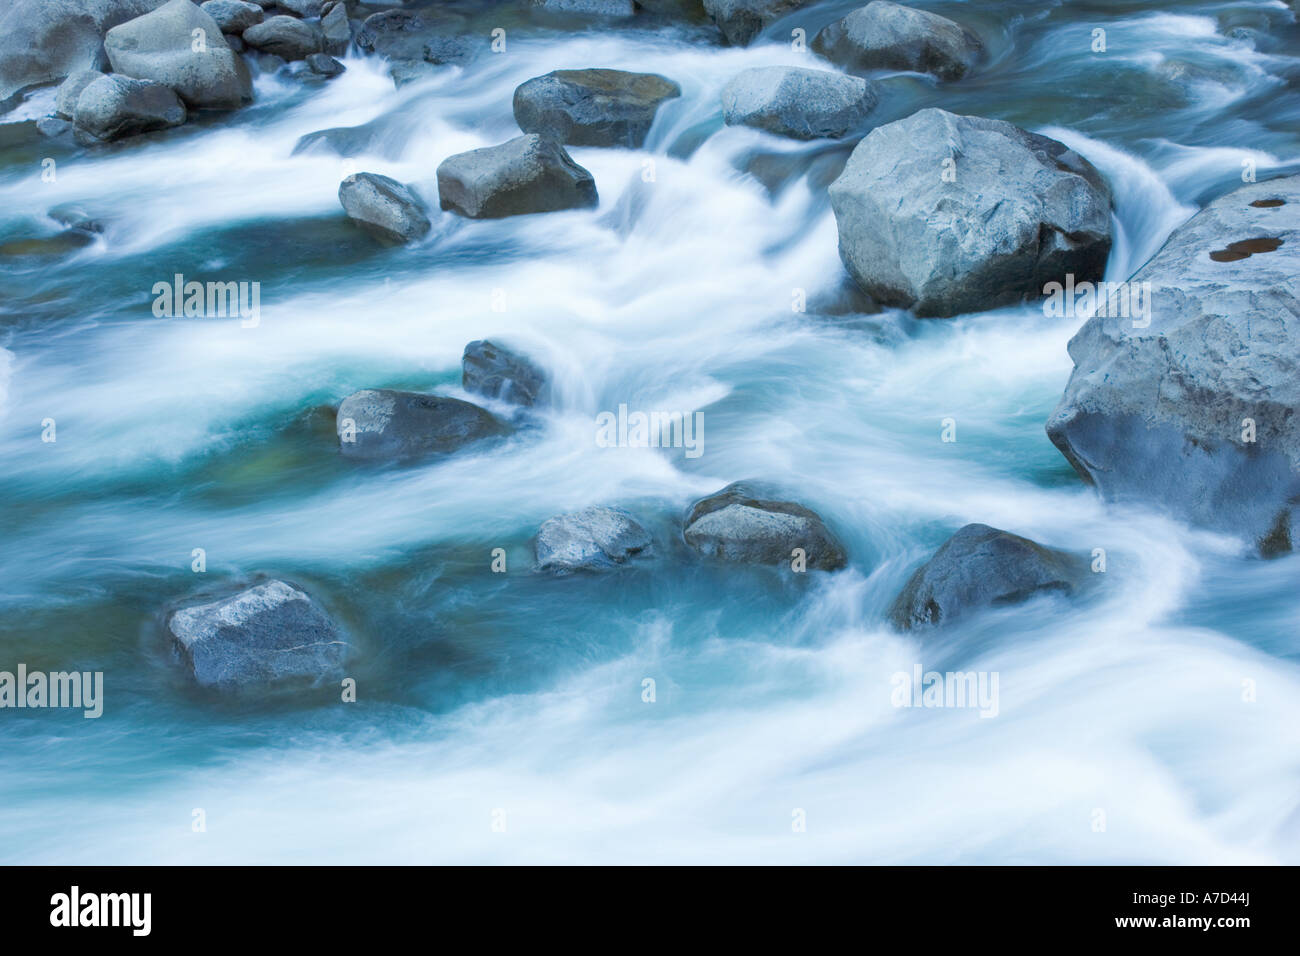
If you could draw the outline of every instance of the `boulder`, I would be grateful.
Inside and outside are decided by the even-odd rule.
[[[1248,538],[1267,556],[1293,550],[1300,533],[1300,175],[1243,186],[1213,201],[1172,234],[1163,247],[1128,281],[1128,309],[1120,296],[1088,320],[1068,345],[1074,369],[1061,401],[1047,424],[1048,435],[1082,477],[1093,484],[1107,500],[1151,503],[1195,524]]]
[[[59,81],[79,70],[100,69],[105,66],[103,39],[108,29],[161,6],[166,0],[8,0],[0,5],[0,107],[28,87]]]
[[[68,76],[57,90],[54,115],[64,119],[71,119],[81,94],[89,84],[106,75],[98,70],[80,70]]]
[[[421,202],[408,187],[388,177],[371,173],[356,173],[345,178],[339,188],[339,200],[346,214],[365,231],[384,241],[396,243],[405,243],[421,238],[429,232],[431,225]]]
[[[727,125],[746,125],[796,139],[839,138],[864,125],[868,114],[878,101],[873,85],[863,79],[827,71],[782,66],[747,68],[730,81],[722,91],[723,116]]]
[[[322,53],[315,53],[309,55],[304,62],[307,69],[313,75],[329,78],[338,76],[346,71],[346,67],[340,62],[328,54]]]
[[[437,176],[441,207],[471,218],[491,218],[597,206],[598,200],[594,179],[588,171],[574,162],[561,145],[539,135],[531,134],[513,139],[503,144],[453,155],[438,165]]]
[[[216,22],[189,0],[171,0],[157,9],[113,28],[105,35],[104,46],[114,71],[124,76],[156,82],[172,88],[190,108],[232,109],[252,100],[251,77],[244,61],[228,47]],[[201,31],[199,44],[195,30]]]
[[[257,4],[238,0],[205,0],[200,6],[201,10],[213,19],[224,34],[240,34],[249,27],[263,21],[264,15],[262,7]]]
[[[734,46],[746,46],[767,26],[806,4],[809,0],[703,0],[704,9],[721,31],[726,42]]]
[[[1089,572],[1088,562],[1078,556],[1043,546],[1033,541],[983,524],[968,524],[951,537],[911,577],[889,610],[890,621],[902,631],[945,625],[969,613],[987,607],[1017,604],[1044,593],[1075,594],[1087,584]]]
[[[324,41],[324,53],[334,56],[340,56],[346,54],[352,42],[352,32],[346,6],[340,2],[334,6],[322,17],[320,24]]]
[[[284,683],[317,683],[340,678],[351,649],[327,614],[304,592],[284,582],[272,580],[219,601],[184,608],[171,614],[166,624],[177,651],[200,686],[228,691]]]
[[[858,72],[883,69],[929,73],[944,81],[956,80],[967,74],[983,56],[983,45],[975,33],[955,22],[939,15],[883,0],[874,1],[822,29],[813,40],[813,50],[848,70]]]
[[[546,136],[570,145],[640,147],[644,142],[660,105],[665,101],[681,95],[680,86],[659,75],[608,69],[560,70],[528,80],[515,90],[513,101],[514,116],[521,130]]]
[[[275,0],[274,5],[281,7],[290,11],[300,17],[307,18],[317,18],[321,16],[323,8],[323,0]]]
[[[367,389],[352,394],[341,403],[336,416],[336,427],[343,456],[356,459],[405,459],[433,453],[448,454],[478,440],[507,433],[509,429],[493,415],[472,403],[435,395],[384,389]]]
[[[776,499],[774,490],[752,482],[737,482],[693,504],[684,521],[685,542],[703,556],[728,562],[770,565],[789,565],[795,560],[794,549],[803,549],[807,569],[834,571],[845,566],[846,556],[843,547],[816,513],[796,503]]]
[[[314,53],[323,52],[325,39],[319,25],[284,15],[276,15],[247,29],[243,34],[244,41],[249,46],[289,61],[304,59]]]
[[[538,569],[563,573],[579,570],[605,570],[625,563],[633,556],[644,553],[651,545],[651,536],[631,515],[622,510],[603,507],[590,507],[576,512],[551,518],[542,524],[537,536],[535,548]]]
[[[78,100],[73,119],[74,136],[81,145],[95,145],[131,136],[182,125],[188,116],[185,106],[170,88],[160,83],[108,74],[86,86]]]
[[[828,188],[838,228],[840,254],[850,275],[880,304],[912,309],[918,317],[942,317],[995,308],[1042,296],[1046,285],[1072,273],[1078,282],[1101,278],[1111,245],[1110,192],[1093,165],[1060,143],[999,120],[955,115],[933,107],[873,130],[854,150],[842,174]]]
[[[531,6],[547,13],[566,15],[577,15],[619,18],[635,16],[635,0],[531,0]]]
[[[357,46],[364,52],[395,60],[422,60],[424,47],[432,38],[449,33],[458,22],[436,10],[424,10],[418,11],[395,9],[374,13],[364,20],[356,36]]]
[[[468,343],[463,354],[462,386],[465,390],[521,406],[532,406],[543,402],[546,398],[547,386],[545,375],[528,359],[490,341],[479,340]]]

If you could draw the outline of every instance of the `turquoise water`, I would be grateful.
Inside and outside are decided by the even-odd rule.
[[[0,860],[7,862],[1300,862],[1299,557],[1261,563],[1238,541],[1186,527],[1152,511],[1106,508],[1081,484],[1042,431],[1072,367],[1064,348],[1075,327],[1026,306],[938,322],[851,312],[825,190],[849,149],[784,141],[720,124],[719,89],[744,67],[810,61],[785,43],[792,23],[814,30],[855,6],[828,2],[794,15],[746,50],[711,46],[698,28],[512,29],[508,50],[400,90],[369,60],[322,88],[262,75],[255,106],[109,151],[61,153],[19,123],[50,108],[43,92],[0,120],[0,240],[54,234],[49,208],[75,202],[105,224],[96,243],[58,258],[5,257],[0,275],[1,669],[104,671],[105,716],[86,721],[77,710],[0,712]],[[1067,142],[1103,170],[1114,190],[1117,239],[1107,278],[1124,279],[1199,205],[1239,183],[1243,157],[1264,177],[1300,170],[1300,30],[1286,5],[1275,3],[925,5],[979,29],[992,61],[967,82],[938,88],[912,75],[882,79],[881,122],[930,106],[1009,119]],[[681,83],[641,151],[571,149],[599,184],[600,208],[484,223],[435,215],[433,234],[415,248],[381,249],[342,219],[336,186],[353,169],[386,173],[436,198],[435,166],[448,155],[511,137],[513,87],[553,68],[612,66],[659,72]],[[160,634],[164,613],[193,594],[261,576],[289,578],[316,594],[358,645],[356,704],[325,687],[306,700],[210,700],[186,683]],[[329,406],[360,387],[401,386],[457,395],[463,345],[485,336],[515,343],[552,373],[557,400],[535,428],[493,447],[407,468],[359,468],[337,456]],[[999,610],[934,637],[898,636],[883,613],[913,567],[959,526],[976,520],[1057,546],[1109,554],[1105,584],[1090,601]],[[699,565],[679,540],[681,514],[693,499],[750,476],[779,480],[834,527],[850,553],[849,569],[830,576]],[[530,539],[546,517],[595,503],[628,507],[655,533],[655,559],[608,576],[554,579],[529,573]],[[915,665],[999,673],[1000,714],[893,708],[889,676]],[[593,417],[619,407],[704,411],[704,454],[596,446]],[[261,321],[154,318],[152,286],[173,276],[261,282]],[[307,132],[390,119],[362,156],[292,152]],[[807,289],[810,310],[791,312],[791,289]],[[488,570],[496,547],[507,550],[508,574]],[[1108,53],[1090,51],[1094,28],[1107,30]],[[190,571],[192,549],[206,549],[206,574]],[[958,442],[939,441],[946,417],[957,420]],[[57,442],[40,442],[43,419],[57,421]],[[807,832],[791,833],[792,810],[806,811]],[[57,160],[57,181],[41,181],[46,155]]]

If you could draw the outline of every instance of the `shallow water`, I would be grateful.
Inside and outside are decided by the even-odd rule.
[[[1154,512],[1104,507],[1078,479],[1042,431],[1071,371],[1065,345],[1077,326],[1027,306],[937,322],[852,311],[825,189],[850,147],[789,142],[720,124],[719,89],[742,67],[811,61],[786,43],[792,24],[813,32],[856,4],[819,3],[774,26],[746,50],[711,46],[700,28],[511,29],[508,51],[397,90],[376,62],[355,58],[325,87],[261,75],[255,106],[101,153],[56,154],[57,181],[41,181],[44,140],[0,145],[0,240],[55,234],[49,208],[75,202],[105,224],[94,244],[51,261],[9,256],[0,277],[1,669],[104,671],[106,712],[6,711],[0,720],[0,862],[1300,862],[1300,610],[1294,598],[1300,555],[1262,563],[1239,541],[1191,529]],[[1090,159],[1112,183],[1117,231],[1107,278],[1126,279],[1199,205],[1239,184],[1244,157],[1262,178],[1300,170],[1300,29],[1283,3],[1051,4],[921,4],[977,28],[992,59],[976,77],[942,88],[909,74],[883,78],[879,123],[930,105],[1007,119],[1062,140]],[[435,167],[446,156],[513,136],[513,87],[550,69],[605,65],[659,72],[681,83],[641,151],[570,149],[599,185],[599,209],[478,223],[439,214],[427,241],[397,250],[377,247],[342,218],[336,188],[347,171],[371,170],[411,183],[436,205]],[[264,574],[288,578],[317,594],[359,646],[357,704],[322,687],[307,708],[273,700],[217,701],[195,693],[170,659],[159,621],[179,601]],[[551,371],[557,401],[535,427],[494,446],[406,468],[358,467],[337,457],[330,406],[360,387],[401,386],[458,395],[463,345],[482,336],[512,342]],[[938,637],[899,636],[883,614],[911,570],[959,525],[984,521],[1055,546],[1109,555],[1103,586],[1077,606],[1046,601],[985,614]],[[835,576],[701,566],[679,540],[681,514],[693,499],[741,478],[778,479],[841,534],[851,565]],[[530,539],[545,517],[595,503],[630,508],[654,531],[656,558],[610,576],[554,579],[529,573]],[[596,446],[593,417],[619,406],[704,412],[703,454]],[[154,318],[152,286],[174,276],[261,283],[261,321]],[[890,675],[927,669],[997,672],[1000,713],[892,707]],[[359,156],[293,151],[305,133],[377,121],[382,131]],[[43,116],[50,97],[40,93],[2,121]],[[489,573],[495,547],[507,549],[509,573]],[[1093,28],[1107,30],[1108,53],[1090,52]],[[207,573],[190,572],[192,549],[206,549]],[[207,833],[191,832],[192,809],[206,810]],[[809,311],[791,311],[794,288],[807,290]],[[57,442],[39,440],[45,418],[57,421]],[[794,809],[806,811],[807,833],[791,833]],[[642,679],[656,681],[657,701],[642,702]],[[939,440],[950,416],[959,440]]]

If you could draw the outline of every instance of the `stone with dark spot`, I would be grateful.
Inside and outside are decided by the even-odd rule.
[[[185,122],[187,114],[184,104],[170,88],[160,83],[130,78],[114,74],[101,77],[87,86],[78,99],[73,121],[75,138],[81,145],[93,145],[177,126]]]
[[[388,177],[372,173],[364,172],[350,175],[340,184],[338,196],[346,215],[365,231],[379,239],[392,243],[407,243],[421,238],[429,232],[431,225],[422,203],[408,187]]]
[[[528,80],[515,90],[513,101],[514,114],[521,131],[549,136],[568,145],[639,147],[643,145],[659,107],[664,101],[681,96],[680,86],[660,75],[609,69],[560,70]]]
[[[727,43],[734,46],[747,46],[767,26],[807,4],[810,0],[703,0],[704,9],[718,27]]]
[[[884,69],[929,73],[945,81],[960,79],[977,64],[983,53],[983,44],[972,31],[942,16],[883,0],[874,0],[821,30],[813,40],[813,50],[853,73]]]
[[[535,133],[515,138],[503,144],[453,155],[438,165],[437,174],[441,206],[470,218],[498,218],[507,216],[593,207],[599,202],[592,175],[573,160],[560,144]]]
[[[1088,582],[1089,565],[1082,557],[1043,546],[1026,538],[982,524],[968,524],[951,537],[911,577],[889,610],[890,621],[902,631],[946,625],[981,608],[1017,604],[1044,593],[1075,594]]]
[[[478,340],[469,343],[464,350],[462,383],[465,390],[521,406],[532,406],[546,400],[547,384],[544,374],[528,359],[490,341]]]
[[[684,538],[687,544],[703,556],[726,562],[790,566],[796,560],[795,549],[803,549],[807,569],[832,571],[845,567],[846,557],[843,547],[816,513],[798,504],[777,498],[775,489],[753,482],[737,482],[695,503],[689,511],[684,523]]]
[[[285,15],[276,15],[245,30],[242,36],[248,46],[288,61],[303,60],[312,54],[324,51],[325,38],[318,24],[301,20]]]
[[[627,563],[632,557],[646,553],[652,542],[650,534],[625,510],[602,507],[591,507],[548,519],[539,530],[535,545],[537,569],[564,573],[580,570],[605,570]]]
[[[449,454],[480,440],[509,433],[509,428],[489,412],[471,403],[452,398],[422,393],[382,389],[367,389],[352,394],[341,403],[336,415],[336,432],[339,438],[341,451],[345,457],[370,460],[401,460],[432,454]]]

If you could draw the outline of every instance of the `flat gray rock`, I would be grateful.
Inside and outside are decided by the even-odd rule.
[[[421,393],[383,389],[366,389],[348,396],[341,404],[336,415],[336,429],[340,442],[340,449],[345,457],[372,460],[400,460],[431,454],[448,454],[479,440],[508,433],[508,427],[489,412],[471,403],[452,398]]]
[[[276,15],[245,30],[242,37],[247,45],[263,52],[277,56],[287,61],[303,60],[312,54],[324,51],[325,41],[324,35],[319,25],[284,15]]]
[[[951,537],[911,577],[888,612],[891,622],[902,631],[942,626],[982,608],[1017,604],[1044,593],[1075,594],[1086,585],[1090,573],[1088,564],[1082,558],[982,524],[968,524]]]
[[[810,0],[703,0],[704,9],[718,27],[727,43],[734,46],[747,46],[767,26],[806,4]]]
[[[547,384],[545,375],[527,358],[490,341],[479,340],[468,343],[465,349],[462,362],[462,385],[465,390],[526,407],[541,403],[546,397]]]
[[[681,96],[680,86],[660,75],[609,69],[560,70],[528,80],[514,91],[513,108],[517,124],[526,133],[538,133],[570,145],[638,148],[643,145],[659,107],[664,101]]]
[[[110,29],[104,38],[104,47],[114,72],[129,77],[160,83],[173,89],[190,108],[234,109],[252,100],[251,76],[244,61],[228,47],[220,29],[212,17],[187,0],[171,0],[157,9]]]
[[[94,145],[181,125],[188,115],[185,106],[170,88],[159,83],[116,75],[107,75],[89,84],[81,93],[73,117],[74,136],[81,145]]]
[[[632,516],[623,510],[601,507],[590,507],[580,511],[548,519],[539,530],[535,547],[538,570],[565,572],[580,570],[605,570],[625,563],[634,556],[645,552],[651,545],[651,536]]]
[[[845,566],[846,556],[843,547],[816,513],[796,503],[776,499],[772,490],[755,483],[737,482],[693,504],[684,523],[684,538],[687,544],[703,556],[724,562],[792,566],[794,549],[804,549],[807,570],[836,570]]]
[[[471,218],[496,218],[514,215],[593,207],[599,202],[591,173],[573,161],[561,145],[536,133],[515,138],[503,144],[453,155],[438,165],[437,174],[441,207]]]
[[[974,32],[945,17],[883,0],[875,0],[822,29],[813,40],[813,50],[848,70],[858,72],[883,69],[928,73],[946,81],[956,80],[967,74],[983,56],[983,45]]]
[[[855,148],[842,174],[828,188],[838,228],[840,255],[851,277],[880,304],[911,309],[919,317],[943,317],[995,308],[1042,297],[1045,285],[1073,274],[1078,282],[1101,279],[1111,244],[1110,191],[1092,164],[1059,142],[998,120],[957,115],[932,107],[871,131]]]
[[[1109,500],[1144,502],[1166,509],[1187,521],[1247,538],[1267,556],[1292,550],[1300,539],[1300,175],[1243,186],[1215,200],[1172,234],[1164,246],[1129,282],[1135,287],[1149,282],[1149,326],[1134,315],[1094,315],[1068,344],[1075,369],[1047,426],[1048,435],[1077,471]],[[1248,441],[1247,419],[1253,424],[1255,441]]]
[[[422,203],[408,187],[386,176],[365,172],[349,175],[339,186],[339,200],[346,214],[365,231],[386,242],[405,243],[421,238],[429,232],[431,225]]]
[[[721,93],[724,119],[727,125],[745,125],[795,139],[839,138],[862,126],[878,99],[873,86],[863,79],[829,71],[780,66],[750,68],[741,72],[724,87]]]
[[[282,581],[272,580],[222,600],[177,610],[170,616],[167,626],[179,654],[200,686],[228,691],[288,682],[316,683],[340,678],[351,648],[327,615],[306,593]]]

